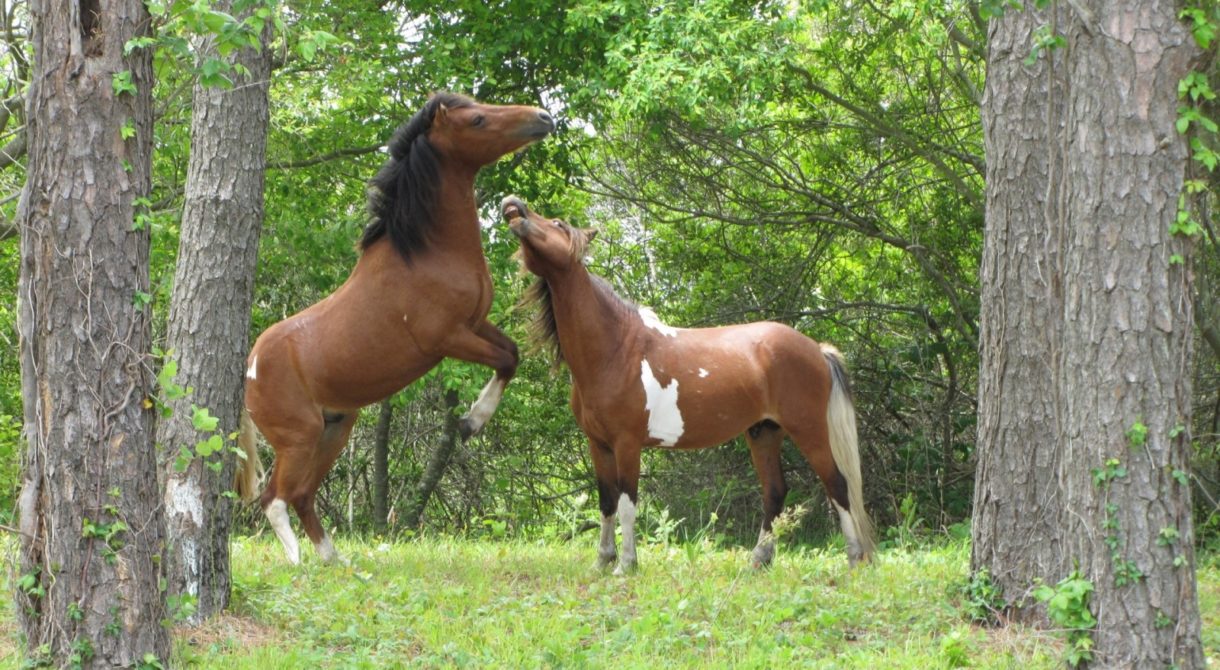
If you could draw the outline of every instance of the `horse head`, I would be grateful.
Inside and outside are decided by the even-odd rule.
[[[532,273],[541,277],[552,277],[582,265],[587,247],[599,232],[594,228],[584,229],[576,228],[559,219],[548,219],[530,209],[522,199],[512,194],[502,201],[501,210],[510,230],[520,241],[522,258],[527,269]]]
[[[483,104],[469,99],[451,95],[436,102],[427,137],[439,155],[472,169],[478,169],[547,136],[555,129],[555,122],[549,113],[542,109],[530,106],[504,106]]]

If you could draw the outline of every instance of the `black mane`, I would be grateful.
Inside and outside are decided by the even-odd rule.
[[[558,369],[565,361],[554,312],[553,295],[549,283],[541,277],[536,277],[521,299],[521,304],[536,303],[537,311],[529,328],[531,343],[534,348],[544,350],[550,355],[553,369]],[[623,312],[631,312],[639,309],[636,304],[620,296],[604,278],[590,272],[588,275],[602,298]]]
[[[462,108],[474,103],[469,98],[451,93],[440,93],[433,96],[422,109],[396,131],[388,146],[390,157],[370,183],[368,209],[372,220],[365,229],[360,242],[360,250],[366,250],[375,242],[387,234],[392,244],[407,261],[427,247],[429,235],[433,227],[440,180],[438,155],[426,135],[441,104],[448,108]]]

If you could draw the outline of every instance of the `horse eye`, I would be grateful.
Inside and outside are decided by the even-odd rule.
[[[472,122],[472,126],[477,127],[482,126],[485,121],[485,117],[482,115],[477,115]]]

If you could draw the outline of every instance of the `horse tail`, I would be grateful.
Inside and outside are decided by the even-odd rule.
[[[870,556],[875,548],[873,525],[864,507],[861,469],[855,411],[843,356],[839,350],[832,345],[821,343],[821,348],[831,371],[831,392],[827,412],[832,456],[838,469],[846,481],[848,491],[849,513],[864,556]]]
[[[258,430],[250,417],[248,410],[243,408],[241,414],[240,427],[238,439],[238,445],[241,450],[238,461],[238,467],[234,476],[234,489],[244,502],[253,502],[259,492],[259,483],[263,477],[264,471],[257,450],[257,442]]]

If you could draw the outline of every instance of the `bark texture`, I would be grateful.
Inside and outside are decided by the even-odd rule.
[[[1055,269],[1060,253],[1051,229],[1060,203],[1049,195],[1052,185],[1062,179],[1062,151],[1055,139],[1062,138],[1066,92],[1059,53],[1048,54],[1030,67],[1024,64],[1034,29],[1051,20],[1051,16],[1012,11],[990,23],[987,81],[982,112],[987,163],[986,222],[980,276],[980,357],[977,468],[972,523],[972,567],[989,571],[1009,602],[1021,601],[1037,576],[1063,574],[1069,561],[1058,533],[1062,504],[1056,474],[1060,464],[1055,396],[1050,390],[1059,343],[1058,312],[1061,291]]]
[[[1198,53],[1173,1],[1099,0],[1056,4],[1058,15],[1014,12],[993,24],[984,122],[988,155],[988,203],[983,275],[984,335],[981,345],[980,421],[974,568],[989,567],[1011,599],[1038,577],[1053,585],[1074,566],[1096,586],[1090,606],[1097,618],[1093,664],[1103,667],[1203,667],[1195,579],[1188,471],[1193,313],[1189,272],[1170,260],[1175,253],[1190,257],[1187,243],[1170,235],[1189,159],[1185,139],[1176,132],[1178,85]],[[1034,68],[1021,64],[1031,48],[1033,29],[1046,25],[1066,39],[1066,45],[1042,55]],[[1037,375],[1029,343],[1046,348],[1043,372]],[[1046,518],[1031,526],[1027,516]]]
[[[1188,29],[1178,20],[1179,4],[1171,1],[1099,0],[1086,4],[1095,23],[1077,17],[1068,26],[1070,90],[1062,202],[1063,276],[1063,356],[1057,372],[1061,391],[1063,464],[1059,480],[1069,514],[1063,518],[1067,553],[1080,561],[1080,570],[1095,582],[1096,657],[1105,667],[1203,667],[1194,568],[1190,491],[1172,473],[1189,471],[1193,318],[1190,279],[1183,265],[1170,264],[1170,255],[1187,253],[1184,242],[1170,235],[1189,158],[1185,139],[1177,133],[1177,87],[1197,53]],[[1099,486],[1091,473],[1105,468],[1115,459],[1130,473]]]
[[[386,531],[389,511],[388,468],[389,436],[393,414],[393,405],[390,398],[386,398],[380,404],[378,422],[376,427],[373,448],[374,455],[373,490],[373,520],[376,531],[382,533]]]
[[[21,538],[17,586],[18,614],[31,660],[84,667],[130,667],[150,657],[166,660],[170,650],[158,561],[164,543],[152,434],[152,414],[143,404],[153,386],[146,357],[150,342],[150,312],[136,296],[148,292],[148,232],[134,229],[135,200],[148,194],[151,142],[151,53],[139,49],[124,57],[124,44],[147,28],[149,19],[142,0],[73,1],[38,0],[30,4],[35,62],[28,99],[29,168],[17,219],[22,229],[19,322],[26,449],[19,506]],[[135,133],[125,140],[124,126]]]
[[[236,456],[228,449],[192,461],[183,472],[175,468],[174,457],[182,447],[193,448],[204,436],[193,427],[191,404],[207,409],[219,420],[218,429],[226,437],[239,427],[257,251],[264,210],[264,176],[268,113],[269,51],[243,48],[228,56],[228,61],[248,68],[249,76],[237,78],[231,90],[196,84],[193,97],[191,144],[178,255],[167,332],[168,349],[179,365],[178,384],[195,389],[157,429],[158,442],[168,456],[164,497],[168,541],[166,575],[170,594],[194,596],[196,609],[186,620],[195,623],[223,610],[229,602],[231,583],[229,540],[233,502],[224,494],[232,489]],[[231,11],[231,1],[222,0],[213,6],[220,11]],[[201,53],[214,52],[214,47],[204,43]]]

